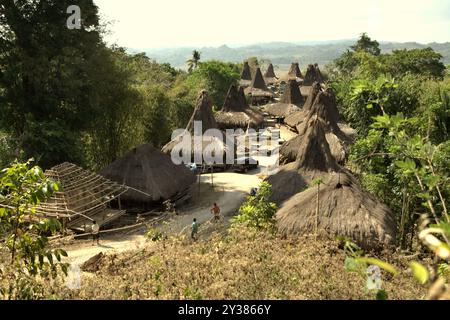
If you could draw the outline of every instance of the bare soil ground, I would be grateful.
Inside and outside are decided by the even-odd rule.
[[[178,215],[171,215],[167,220],[154,227],[166,235],[174,235],[189,234],[191,225],[195,217],[200,225],[199,234],[200,238],[209,236],[212,232],[225,228],[229,223],[230,218],[234,216],[242,203],[248,195],[252,187],[257,187],[261,182],[259,169],[246,174],[241,174],[230,172],[207,174],[201,176],[201,181],[200,186],[194,185],[191,191],[192,200],[187,206],[178,209]],[[84,240],[76,241],[64,247],[68,254],[67,261],[73,264],[80,265],[93,256],[102,252],[105,254],[116,254],[131,250],[135,250],[143,247],[149,244],[145,235],[147,228],[141,228],[130,234],[118,234],[103,236],[99,245],[93,245],[91,240]],[[222,214],[222,220],[217,224],[211,223],[212,215],[210,210],[215,202],[220,206]]]

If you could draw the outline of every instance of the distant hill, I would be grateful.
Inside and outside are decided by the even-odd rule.
[[[342,40],[340,41],[318,42],[292,43],[280,42],[275,42],[235,47],[225,45],[218,47],[207,47],[201,48],[189,47],[185,47],[166,49],[144,49],[140,50],[132,49],[131,52],[146,52],[148,56],[162,63],[169,63],[175,67],[180,68],[185,68],[186,61],[190,56],[194,49],[201,51],[203,61],[214,59],[232,62],[241,62],[249,57],[255,56],[259,58],[268,59],[276,65],[288,65],[293,61],[299,61],[303,68],[310,63],[317,63],[322,66],[328,64],[337,58],[351,46],[357,40]],[[450,42],[444,43],[439,43],[421,44],[413,42],[409,43],[396,43],[382,42],[380,46],[383,52],[389,52],[396,49],[404,49],[423,48],[430,47],[444,56],[443,60],[446,65],[450,64]]]

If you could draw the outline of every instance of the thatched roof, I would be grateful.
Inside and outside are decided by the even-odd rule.
[[[217,124],[214,118],[212,108],[212,104],[207,91],[206,90],[202,90],[199,95],[197,99],[197,103],[192,116],[186,128],[189,132],[193,133],[194,127],[194,121],[201,121],[202,125],[203,133],[208,130],[217,128]]]
[[[319,68],[318,64],[313,65],[311,64],[310,64],[307,69],[307,70],[306,74],[304,78],[303,85],[307,86],[311,85],[315,82],[323,83],[323,78]]]
[[[319,83],[314,83],[314,84],[311,88],[310,94],[309,95],[301,111],[292,114],[285,118],[285,124],[286,124],[293,129],[295,129],[304,119],[306,112],[310,110],[313,106],[315,102],[316,98],[318,94],[322,89]]]
[[[304,100],[300,92],[299,86],[295,80],[289,80],[289,82],[283,95],[280,100],[281,103],[293,104],[299,106],[303,104]]]
[[[304,108],[300,111],[286,118],[284,122],[291,126],[296,124],[295,129],[300,135],[284,145],[280,151],[283,157],[283,162],[286,163],[296,160],[295,151],[298,144],[300,144],[304,134],[308,129],[311,122],[318,118],[322,120],[321,124],[322,126],[332,154],[338,163],[344,163],[347,155],[347,146],[351,141],[347,135],[342,132],[338,124],[339,114],[336,105],[334,94],[331,90],[322,91],[316,88],[305,104]],[[314,100],[311,106],[312,99]]]
[[[268,84],[273,84],[277,82],[278,80],[278,78],[275,73],[274,70],[273,63],[269,64],[268,68],[265,73],[264,76],[265,82]]]
[[[290,80],[283,95],[281,98],[279,103],[270,104],[264,107],[265,112],[266,112],[270,115],[284,118],[288,116],[301,110],[299,107],[303,104],[303,97],[301,96],[299,88],[296,80]]]
[[[293,104],[285,103],[272,103],[274,104],[269,104],[263,107],[264,111],[268,113],[268,114],[272,116],[284,118],[288,116],[301,110],[299,107]]]
[[[198,121],[202,122],[202,135],[209,129],[219,129],[219,128],[213,114],[211,101],[206,90],[201,91],[197,100],[197,103],[192,116],[186,128],[186,132],[190,133],[192,137],[191,146],[192,154],[196,150],[200,152],[206,148],[212,147],[216,150],[226,150],[226,144],[221,140],[211,137],[205,136],[194,138],[194,122]],[[183,139],[183,135],[179,135],[162,148],[162,152],[166,154],[171,154],[173,149],[180,144]]]
[[[244,96],[242,88],[238,91],[235,85],[231,85],[229,90],[223,107],[221,111],[215,114],[215,119],[220,129],[241,128],[245,129],[249,126],[253,128],[261,125],[264,120],[263,115],[258,110],[248,107]]]
[[[264,75],[264,77],[269,78],[277,78],[277,77],[274,71],[274,68],[272,63],[270,63],[267,70]]]
[[[339,171],[340,169],[331,153],[331,151],[325,135],[322,120],[317,118],[309,123],[310,125],[304,134],[302,139],[297,140],[295,146],[291,148],[293,155],[290,156],[295,158],[295,162],[290,163],[282,167],[280,172],[268,178],[269,183],[273,185],[273,194],[271,200],[280,203],[289,197],[301,191],[297,188],[303,181],[305,185],[317,177],[323,177],[327,175],[331,172]],[[294,186],[290,185],[293,181],[297,181]]]
[[[376,248],[386,245],[395,243],[396,232],[394,216],[388,207],[369,194],[363,191],[354,178],[347,172],[333,174],[320,188],[319,197],[318,229],[320,233],[326,232],[329,236],[344,236],[350,238],[365,249]],[[276,215],[277,224],[279,232],[284,235],[293,234],[315,234],[317,205],[317,187],[312,187],[292,197],[289,201],[285,202]]]
[[[241,78],[242,80],[246,80],[251,81],[252,79],[251,70],[248,62],[246,60],[244,63],[243,69],[241,74]]]
[[[120,183],[116,183],[101,176],[71,163],[63,163],[46,171],[45,176],[59,183],[61,187],[52,197],[38,206],[36,213],[45,217],[66,218],[70,220],[67,225],[69,227],[78,226],[77,222],[86,221],[86,217],[94,217],[105,212],[108,208],[108,203],[119,197],[128,191],[128,187]]]
[[[222,110],[224,112],[240,112],[245,110],[246,108],[246,103],[245,96],[244,94],[244,99],[242,99],[242,93],[244,92],[239,89],[239,92],[236,85],[232,84],[229,89],[223,105]]]
[[[288,74],[290,78],[303,78],[302,74],[299,67],[299,63],[292,63],[289,71]]]
[[[239,88],[238,95],[240,102],[240,104],[245,106],[248,107],[249,105],[246,98],[244,89],[241,85]]]
[[[247,129],[248,127],[255,128],[259,127],[264,122],[264,118],[262,114],[257,109],[249,108],[242,112],[227,112],[221,111],[216,113],[215,116],[217,122],[220,129],[224,130],[238,128]]]
[[[255,75],[252,82],[252,88],[261,90],[268,91],[268,89],[265,82],[261,72],[261,69],[258,67],[256,70]]]
[[[175,165],[169,156],[158,150],[149,144],[145,144],[131,151],[102,170],[101,175],[115,182],[135,188],[148,194],[147,195],[130,190],[121,197],[125,201],[129,201],[141,203],[156,202],[164,201],[184,192],[196,181],[195,175],[183,165]]]
[[[347,152],[346,148],[346,144],[335,134],[333,132],[330,127],[323,119],[318,116],[314,116],[303,122],[301,126],[299,126],[299,135],[283,144],[284,145],[280,148],[281,162],[284,163],[288,163],[296,161],[300,155],[299,153],[303,151],[300,146],[302,145],[307,133],[310,126],[318,120],[318,125],[320,125],[325,133],[325,138],[329,146],[331,154],[338,163],[344,163],[346,159]]]

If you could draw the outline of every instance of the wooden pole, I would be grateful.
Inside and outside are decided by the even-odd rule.
[[[211,181],[212,187],[214,190],[214,168],[215,167],[211,166]]]
[[[317,241],[318,232],[319,218],[319,199],[320,187],[320,183],[318,183],[317,188],[318,186],[317,193],[317,208],[316,212],[315,231],[315,240]]]

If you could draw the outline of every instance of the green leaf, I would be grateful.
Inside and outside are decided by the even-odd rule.
[[[419,283],[423,285],[427,282],[429,278],[429,274],[428,270],[424,266],[419,263],[415,262],[411,262],[410,267],[411,271],[412,269],[413,275]]]

